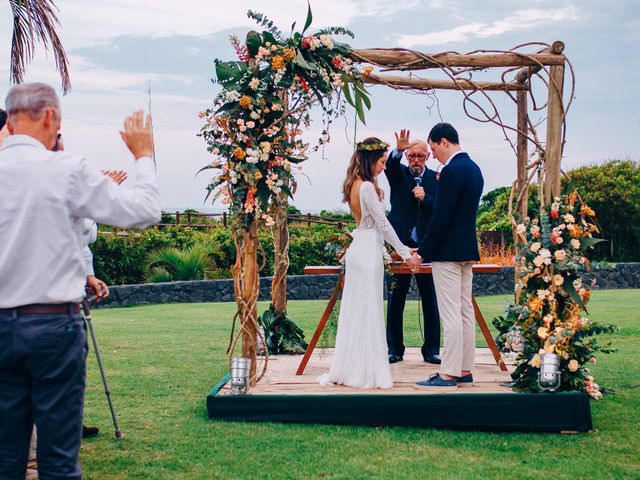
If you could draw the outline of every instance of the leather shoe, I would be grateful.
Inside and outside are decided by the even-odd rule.
[[[423,357],[423,358],[426,363],[437,364],[437,365],[441,364],[441,357],[438,355],[427,355]]]
[[[403,356],[400,356],[392,354],[388,356],[389,362],[391,364],[403,361]]]
[[[98,435],[99,433],[99,428],[97,427],[89,426],[85,426],[83,423],[82,430],[82,438],[92,438]]]

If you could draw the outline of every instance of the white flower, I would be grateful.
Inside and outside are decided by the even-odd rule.
[[[333,48],[334,45],[333,44],[332,40],[329,35],[324,34],[320,36],[320,41],[325,47],[329,48]]]
[[[576,372],[578,369],[579,368],[579,364],[577,360],[575,359],[571,359],[568,364],[568,368],[570,372]]]
[[[566,214],[565,214],[563,218],[566,223],[574,223],[575,221],[575,220],[574,216],[568,213]]]
[[[572,239],[570,242],[571,246],[575,249],[578,249],[580,246],[580,241],[577,239]]]
[[[260,84],[260,80],[258,78],[254,77],[250,82],[249,85],[252,90],[257,90]]]
[[[267,141],[264,141],[260,143],[260,147],[263,152],[268,153],[271,151],[271,143]]]
[[[250,113],[250,117],[254,120],[259,120],[260,118],[260,113],[256,112],[257,111],[253,111]]]
[[[535,242],[531,244],[530,249],[534,253],[539,251],[541,247],[542,246],[540,242]]]
[[[559,260],[564,260],[566,257],[566,251],[564,250],[557,250],[554,254],[556,260],[561,261]]]
[[[255,126],[255,122],[253,121],[248,121],[246,124],[247,127],[251,129],[253,129]]]
[[[283,107],[282,108],[282,104],[277,103],[273,103],[271,109],[274,111],[282,111]]]
[[[539,368],[541,363],[540,355],[539,354],[535,354],[529,362],[529,364],[535,368]]]
[[[238,92],[235,90],[230,90],[225,93],[225,99],[227,102],[231,102],[235,101],[240,97],[239,92]]]
[[[539,267],[544,263],[544,259],[542,256],[538,255],[533,259],[533,263],[537,266],[535,267]]]
[[[553,275],[553,283],[557,286],[561,286],[564,282],[564,278],[560,274],[557,274]]]
[[[516,232],[519,234],[524,234],[526,231],[526,226],[523,224],[518,224],[516,228]]]

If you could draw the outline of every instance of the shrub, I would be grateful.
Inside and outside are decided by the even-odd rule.
[[[220,248],[210,240],[205,242],[198,241],[191,245],[181,249],[176,247],[165,247],[155,250],[148,254],[145,262],[146,280],[153,283],[172,281],[198,280],[220,278],[220,271],[217,266],[216,260],[222,257]]]

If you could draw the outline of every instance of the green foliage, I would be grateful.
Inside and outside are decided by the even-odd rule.
[[[596,212],[601,229],[601,236],[609,242],[596,246],[594,250],[594,259],[624,262],[629,261],[640,261],[640,163],[630,160],[612,160],[601,164],[582,167],[570,171],[569,176],[585,202]]]
[[[220,273],[216,265],[216,259],[221,259],[223,254],[219,246],[211,241],[204,242],[198,241],[184,248],[166,247],[154,250],[148,254],[145,262],[146,280],[152,283],[167,281],[178,281],[199,280],[219,278]]]
[[[269,355],[286,354],[303,354],[308,346],[304,339],[304,332],[294,321],[289,318],[286,312],[277,313],[275,309],[271,303],[268,308],[259,318],[259,322],[264,330],[266,343]]]
[[[165,247],[183,249],[197,242],[210,242],[215,248],[214,260],[217,272],[216,277],[231,277],[229,270],[235,260],[235,248],[229,229],[217,225],[209,229],[200,230],[184,227],[151,228],[144,230],[130,230],[108,233],[101,229],[98,239],[91,247],[94,254],[94,266],[97,276],[110,285],[144,283],[145,279],[145,262],[148,252]],[[290,229],[290,262],[289,275],[301,275],[306,265],[337,265],[334,255],[324,248],[329,239],[341,233],[336,227],[325,225],[315,225],[308,229]],[[258,236],[264,250],[264,267],[261,276],[270,276],[273,272],[273,234],[268,230],[261,230]],[[167,274],[161,271],[155,271],[159,278],[167,278]],[[259,262],[263,261],[260,255]]]

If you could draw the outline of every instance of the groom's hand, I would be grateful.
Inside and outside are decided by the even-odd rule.
[[[413,269],[411,270],[415,270],[419,268],[422,262],[422,258],[417,252],[413,254],[409,260],[407,260],[407,264]]]

